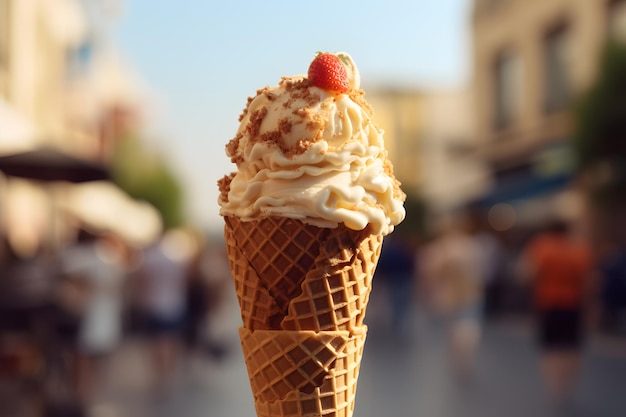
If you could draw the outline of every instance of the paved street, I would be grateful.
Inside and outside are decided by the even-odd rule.
[[[382,300],[374,298],[368,314],[370,328],[361,372],[355,417],[403,417],[414,416],[437,417],[549,417],[553,415],[546,404],[529,325],[523,322],[502,321],[489,323],[486,327],[474,377],[462,382],[453,378],[449,368],[441,329],[417,316],[414,339],[411,343],[399,344],[386,330]],[[149,390],[149,363],[143,346],[137,342],[128,342],[114,358],[107,370],[106,386],[92,412],[93,417],[251,417],[255,415],[244,364],[236,338],[236,320],[231,317],[233,330],[228,334],[234,349],[221,361],[203,358],[188,358],[168,392]],[[596,338],[590,343],[586,352],[579,389],[567,417],[621,417],[626,415],[626,345],[625,341]]]

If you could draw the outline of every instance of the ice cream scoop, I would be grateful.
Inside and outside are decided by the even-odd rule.
[[[373,122],[371,109],[359,87],[359,74],[349,54],[342,53],[340,63],[344,65],[348,90],[344,93],[317,87],[308,76],[283,77],[277,86],[260,89],[249,101],[240,119],[240,125],[236,135],[226,146],[227,154],[237,166],[237,172],[222,180],[222,191],[219,202],[222,216],[234,215],[244,220],[251,220],[273,215],[293,218],[318,227],[336,227],[341,223],[354,230],[361,230],[370,225],[373,233],[386,235],[404,219],[405,213],[403,206],[404,196],[395,177],[384,146],[383,133]]]

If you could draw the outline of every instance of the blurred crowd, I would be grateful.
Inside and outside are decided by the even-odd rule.
[[[5,238],[2,243],[0,262],[0,416],[48,417],[86,416],[102,381],[102,372],[108,360],[129,340],[138,341],[145,351],[153,389],[157,395],[165,391],[182,361],[192,356],[208,360],[220,360],[230,349],[229,342],[221,336],[219,323],[229,296],[230,274],[223,244],[213,242],[195,231],[174,229],[167,231],[154,243],[142,248],[134,247],[112,232],[101,232],[80,228],[73,242],[65,248],[27,258],[19,257]]]
[[[80,228],[71,244],[57,251],[49,251],[27,258],[18,256],[6,239],[2,243],[0,276],[0,416],[86,416],[103,381],[102,372],[110,358],[128,341],[141,345],[152,392],[158,396],[169,391],[176,375],[192,357],[208,361],[221,361],[233,345],[222,329],[232,323],[225,318],[232,296],[231,279],[223,242],[214,242],[193,230],[171,229],[152,244],[138,249],[113,233]],[[524,318],[533,330],[538,366],[544,379],[547,398],[559,409],[570,405],[579,375],[582,355],[589,339],[599,332],[619,337],[626,336],[626,247],[617,236],[592,245],[580,232],[580,225],[554,217],[535,229],[494,231],[482,210],[473,209],[441,218],[427,238],[399,230],[386,238],[375,278],[375,294],[387,294],[385,319],[397,343],[410,348],[415,340],[425,336],[414,321],[423,318],[444,332],[450,372],[462,382],[473,381],[484,328],[488,321],[511,317]]]
[[[496,232],[490,227],[484,212],[473,208],[441,219],[429,238],[417,239],[398,233],[385,240],[376,278],[377,290],[390,295],[387,303],[389,326],[399,342],[406,343],[420,337],[412,320],[421,316],[445,330],[451,372],[462,381],[472,380],[484,324],[491,320],[523,319],[533,330],[539,368],[545,383],[547,399],[558,411],[571,405],[580,370],[582,352],[593,334],[602,334],[620,338],[626,335],[626,245],[619,238],[605,239],[593,244],[581,234],[579,224],[554,216],[533,229]]]

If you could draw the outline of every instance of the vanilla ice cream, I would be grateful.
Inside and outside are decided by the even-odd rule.
[[[338,93],[313,86],[305,76],[283,77],[277,86],[258,90],[256,96],[249,99],[248,104],[240,118],[240,125],[236,135],[226,146],[226,153],[237,166],[237,171],[220,180],[220,215],[235,216],[245,221],[271,216],[289,217],[317,227],[333,228],[343,223],[350,229],[361,230],[369,225],[373,234],[387,235],[406,217],[403,203],[405,196],[396,180],[384,146],[383,133],[372,121],[372,111],[359,87],[358,71],[349,55],[344,54],[351,89],[346,93]]]

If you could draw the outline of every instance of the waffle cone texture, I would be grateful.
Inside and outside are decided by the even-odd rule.
[[[239,331],[240,338],[254,399],[257,417],[352,416],[358,376],[367,329],[363,322],[371,289],[372,280],[382,245],[382,236],[369,234],[368,230],[354,231],[342,225],[333,229],[316,227],[290,218],[270,217],[255,221],[242,222],[239,218],[226,216],[224,232],[231,271],[233,276],[243,324]]]
[[[254,398],[257,417],[292,417],[335,416],[350,417],[354,411],[357,382],[366,334],[366,328],[359,334],[351,334],[346,331],[326,331],[322,332],[302,331],[251,330],[241,327],[239,331],[242,347]]]
[[[244,327],[253,330],[306,330],[323,331],[352,330],[362,326],[371,289],[372,279],[382,246],[382,236],[369,234],[368,230],[354,231],[342,225],[334,229],[314,227],[297,220],[278,217],[270,217],[257,221],[243,222],[235,217],[226,217],[225,234],[228,256],[238,298]]]

